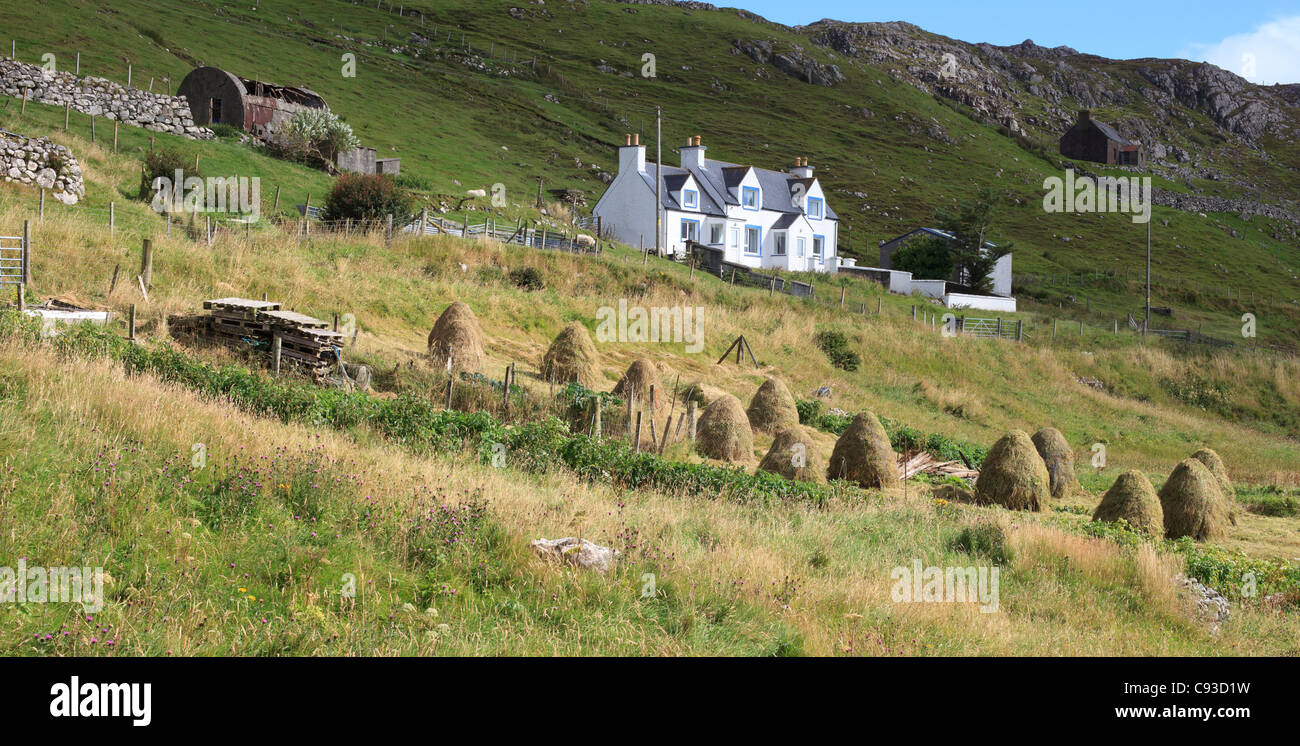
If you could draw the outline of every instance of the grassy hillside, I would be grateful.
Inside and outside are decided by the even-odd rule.
[[[51,202],[38,222],[35,191],[0,184],[0,229],[33,221],[34,299],[59,296],[119,313],[108,331],[41,343],[0,315],[0,515],[10,517],[0,556],[75,562],[100,559],[111,575],[108,608],[89,620],[52,605],[0,605],[0,648],[20,654],[1083,654],[1299,654],[1295,607],[1240,595],[1244,572],[1257,573],[1265,594],[1295,592],[1300,531],[1300,364],[1292,355],[1187,346],[1110,331],[1113,316],[1132,309],[1136,280],[1035,287],[1022,300],[1023,343],[944,336],[927,322],[945,310],[847,277],[817,277],[817,298],[771,297],[617,245],[593,258],[448,238],[299,236],[268,221],[205,246],[134,199],[149,134],[123,128],[118,150],[89,142],[85,118],[63,133],[61,110],[0,108],[0,127],[69,144],[86,169],[87,200],[72,209]],[[699,108],[698,124],[668,115],[684,136],[700,130],[717,155],[777,166],[808,153],[829,187],[869,191],[872,208],[852,215],[854,242],[986,181],[1006,159],[1023,170],[1025,200],[1053,165],[938,101],[888,79],[827,91],[777,77],[759,83],[726,76],[712,41],[680,36],[684,10],[608,3],[546,8],[545,38],[521,32],[495,4],[441,4],[425,16],[526,50],[546,42],[550,78],[472,74],[457,63],[356,46],[370,80],[334,77],[339,50],[414,22],[338,1],[298,17],[288,3],[259,4],[259,10],[127,1],[111,8],[58,0],[51,14],[96,14],[78,38],[17,40],[20,48],[82,49],[83,72],[131,56],[135,79],[205,61],[278,82],[306,82],[347,115],[368,143],[394,147],[426,200],[502,180],[513,196],[503,219],[530,216],[539,173],[552,185],[592,185],[590,163],[610,164],[618,117],[667,96]],[[568,400],[537,372],[544,349],[569,320],[594,327],[597,310],[623,299],[646,307],[700,306],[705,349],[693,355],[681,344],[601,343],[601,392],[643,355],[659,366],[664,385],[749,399],[767,375],[782,376],[800,401],[829,386],[822,408],[879,413],[898,444],[904,435],[977,455],[1008,429],[1060,428],[1074,449],[1085,491],[1034,515],[934,501],[927,478],[884,492],[829,487],[813,496],[752,481],[771,438],[757,436],[752,460],[727,473],[675,441],[659,461],[591,447],[549,417],[566,415]],[[222,349],[184,347],[168,339],[167,316],[198,312],[203,298],[265,295],[305,314],[354,314],[359,332],[343,356],[374,366],[376,395],[344,394],[265,374],[263,360]],[[1238,523],[1215,545],[1147,541],[1088,521],[1099,496],[1124,469],[1141,469],[1159,488],[1175,464],[1203,445],[1222,453],[1238,492]],[[520,387],[504,412],[490,383],[461,382],[460,414],[441,412],[446,379],[427,364],[426,337],[435,317],[454,299],[471,305],[486,332],[484,376],[497,380],[515,363]],[[281,185],[280,213],[329,187],[327,175],[269,158],[231,139],[199,144],[157,135],[156,144],[199,155],[204,174],[260,175],[265,214]],[[934,566],[1000,565],[1001,613],[959,604],[895,604],[890,572],[917,559]],[[1216,262],[1244,271],[1252,251],[1296,251],[1279,244],[1252,250],[1260,220],[1236,223],[1245,237],[1219,242],[1217,223],[1236,219],[1156,210],[1187,248],[1178,261],[1161,252],[1157,269],[1213,280]],[[875,118],[809,130],[780,106],[731,109],[688,95],[702,71],[754,96],[767,85],[788,87],[822,108],[828,96],[869,96]],[[1032,264],[1038,238],[1054,233],[1137,240],[1138,227],[1116,216],[1090,217],[1063,231],[1031,205],[1007,211],[1006,230]],[[558,569],[531,556],[529,539],[575,535],[617,548],[625,555],[611,576]],[[1227,337],[1249,303],[1179,288],[1156,299]],[[655,83],[592,72],[596,59],[556,52],[627,41],[599,57],[630,70],[643,33],[664,42]],[[1193,575],[1232,598],[1233,616],[1215,632],[1179,588],[1178,573]],[[885,112],[933,115],[964,148],[927,151]],[[728,13],[700,14],[719,38],[798,34]],[[864,363],[853,373],[836,368],[810,340],[820,330],[842,331]],[[127,280],[108,290],[115,266],[133,278],[144,237],[154,240],[154,285],[147,300]],[[1041,271],[1088,267],[1078,239],[1043,245]],[[1280,342],[1299,327],[1295,313],[1279,302],[1260,312],[1262,341]],[[476,432],[511,441],[511,460],[494,469]],[[714,362],[743,333],[761,365]],[[138,309],[140,346],[120,342],[129,305]],[[781,117],[796,130],[780,145],[764,117]],[[1276,274],[1252,276],[1260,288],[1295,289]],[[522,288],[511,272],[533,270],[542,287]],[[1106,467],[1086,468],[1096,443],[1106,445]],[[346,572],[356,577],[356,600],[339,598]],[[196,442],[209,454],[202,469],[190,465]],[[828,450],[836,437],[828,425],[815,442]],[[107,233],[108,203],[116,205],[117,232]],[[642,598],[646,573],[654,573],[657,592]],[[875,196],[897,187],[899,209]],[[583,102],[609,92],[612,110]]]
[[[809,156],[842,218],[841,251],[875,263],[878,242],[930,221],[934,210],[969,196],[979,184],[1002,188],[1011,200],[998,225],[999,240],[1015,241],[1015,271],[1039,277],[1022,285],[1026,301],[1104,326],[1142,307],[1139,283],[1077,283],[1078,272],[1112,271],[1136,281],[1144,272],[1145,230],[1124,215],[1046,215],[1041,209],[1043,177],[1061,173],[1059,160],[1034,143],[1054,140],[1056,133],[1042,131],[1018,140],[971,119],[971,110],[903,84],[898,64],[845,58],[811,41],[810,29],[790,29],[731,10],[705,11],[604,2],[551,4],[516,11],[506,2],[413,2],[403,17],[372,6],[334,0],[305,9],[283,0],[259,3],[256,9],[205,3],[60,0],[36,8],[4,10],[22,60],[36,62],[49,50],[66,70],[80,51],[82,70],[124,82],[129,60],[135,83],[169,76],[174,84],[197,63],[212,64],[255,78],[306,85],[318,91],[383,155],[403,157],[403,172],[435,208],[447,196],[500,182],[507,187],[509,218],[529,212],[541,177],[546,188],[580,188],[592,204],[603,187],[595,174],[615,169],[614,145],[629,131],[651,141],[655,105],[665,108],[665,161],[676,162],[673,144],[700,133],[712,157],[785,168],[799,155]],[[1300,256],[1293,224],[1259,217],[1157,210],[1153,230],[1154,305],[1175,307],[1173,326],[1238,339],[1242,312],[1255,313],[1264,342],[1292,347],[1300,328]],[[1294,147],[1269,140],[1271,158],[1223,137],[1200,112],[1179,111],[1184,143],[1231,180],[1188,180],[1208,193],[1294,201]],[[809,85],[737,53],[732,42],[757,39],[800,52],[816,64],[838,64],[845,81],[833,87]],[[218,155],[210,167],[263,178],[268,192],[283,187],[282,212],[325,185],[310,174]],[[1134,62],[1097,61],[1098,68],[1133,78]],[[357,77],[342,77],[342,53],[357,54]],[[644,53],[656,54],[657,78],[640,77]],[[1186,183],[1156,178],[1156,187],[1186,192]],[[1110,113],[1132,117],[1155,116],[1147,108]]]

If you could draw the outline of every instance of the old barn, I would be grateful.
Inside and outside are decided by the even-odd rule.
[[[1124,138],[1111,126],[1093,119],[1089,110],[1081,110],[1077,121],[1060,139],[1060,153],[1066,157],[1113,165],[1131,165],[1140,167],[1145,165],[1145,155],[1141,144]]]
[[[196,125],[228,124],[261,138],[266,138],[278,132],[296,112],[306,109],[328,109],[327,104],[317,93],[305,88],[273,84],[239,77],[217,67],[197,67],[187,75],[180,85],[178,95],[187,97]]]

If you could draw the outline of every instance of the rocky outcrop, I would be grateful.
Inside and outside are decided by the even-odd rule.
[[[63,107],[70,105],[73,111],[117,121],[123,124],[195,139],[209,139],[214,135],[209,129],[194,125],[190,108],[185,98],[154,93],[124,86],[103,78],[89,77],[79,78],[71,73],[47,71],[40,67],[8,59],[0,59],[0,94],[21,98],[26,94],[29,101]]]
[[[826,65],[813,59],[797,46],[782,50],[775,49],[772,42],[764,40],[734,40],[732,52],[736,54],[743,54],[760,65],[770,65],[789,77],[820,86],[832,86],[842,82],[845,78],[836,64]]]
[[[1230,72],[1206,63],[1173,61],[1163,63],[1160,67],[1146,66],[1138,68],[1137,72],[1154,86],[1183,105],[1208,115],[1223,128],[1250,141],[1256,141],[1272,126],[1286,121],[1282,106],[1289,105],[1284,98],[1266,88],[1257,86]]]
[[[70,150],[43,137],[35,139],[0,130],[0,174],[6,182],[14,182],[51,191],[54,198],[65,204],[76,204],[84,195],[85,191],[81,168]]]
[[[814,42],[849,58],[885,69],[895,78],[926,92],[969,106],[976,120],[996,123],[1017,134],[1031,132],[1046,139],[1056,139],[1076,120],[1078,109],[1125,109],[1144,112],[1140,115],[1121,115],[1107,121],[1125,137],[1148,145],[1156,162],[1183,152],[1175,143],[1198,125],[1191,112],[1208,115],[1227,137],[1255,146],[1266,133],[1294,141],[1300,132],[1293,107],[1300,103],[1300,86],[1258,86],[1212,65],[1175,60],[1143,60],[1135,64],[1119,64],[1066,47],[1045,48],[1029,40],[1010,46],[968,43],[933,34],[907,23],[852,23],[823,21],[801,28]]]

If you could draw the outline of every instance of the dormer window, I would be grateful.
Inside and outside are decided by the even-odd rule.
[[[683,190],[683,204],[685,208],[696,209],[698,208],[698,192],[694,190]]]
[[[744,209],[758,211],[759,207],[760,190],[755,187],[742,187],[742,194],[741,203]]]
[[[824,210],[824,204],[821,198],[807,197],[807,214],[810,219],[822,219]]]

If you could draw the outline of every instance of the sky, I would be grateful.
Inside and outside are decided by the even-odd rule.
[[[1131,3],[1024,0],[911,0],[903,4],[853,0],[711,0],[719,6],[742,7],[785,25],[804,25],[826,18],[844,21],[906,21],[936,33],[969,42],[1008,45],[1031,39],[1041,46],[1069,46],[1081,52],[1119,59],[1150,57],[1179,58],[1210,62],[1259,84],[1300,83],[1300,0],[1139,0]]]

